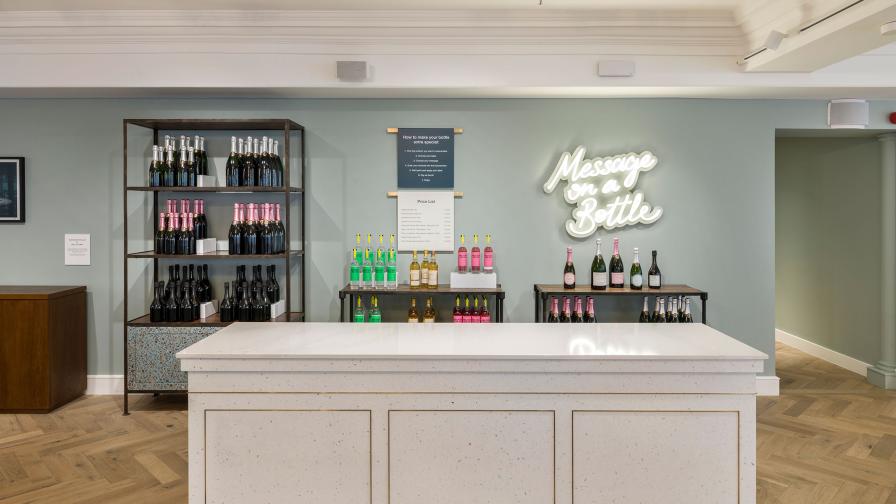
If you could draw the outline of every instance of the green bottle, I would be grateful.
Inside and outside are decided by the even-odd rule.
[[[361,296],[358,296],[356,306],[354,310],[353,317],[353,322],[358,323],[365,323],[365,310],[362,301]]]
[[[363,260],[361,244],[361,234],[357,232],[356,237],[356,246],[354,250],[354,259],[359,265],[362,264]]]
[[[370,258],[370,249],[366,248],[364,254],[364,261],[362,267],[361,288],[373,288],[372,273],[372,266]]]
[[[359,287],[360,277],[360,266],[357,260],[357,249],[352,249],[352,261],[350,267],[350,286],[354,288]]]
[[[375,288],[385,288],[385,252],[383,246],[383,235],[379,234],[379,246],[376,251],[376,260],[374,268],[374,284]]]
[[[636,246],[634,249],[634,256],[630,272],[630,288],[638,290],[642,289],[643,285],[643,274],[639,259],[639,250]]]
[[[368,322],[373,323],[378,323],[382,322],[381,314],[380,310],[378,306],[378,300],[376,295],[371,295],[371,308],[369,312]]]
[[[390,237],[390,246],[388,251],[386,267],[386,283],[385,287],[388,289],[393,289],[397,288],[397,268],[396,253],[394,247],[394,241],[395,237],[393,233]]]

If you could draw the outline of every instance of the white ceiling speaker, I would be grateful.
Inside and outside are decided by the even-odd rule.
[[[867,100],[857,99],[838,99],[829,101],[828,108],[828,124],[831,129],[862,129],[866,128],[869,122],[869,106]]]
[[[883,24],[880,29],[881,35],[896,35],[896,21],[891,21],[891,22]]]
[[[772,30],[768,35],[764,43],[764,47],[770,50],[777,50],[787,35],[781,32],[776,30]]]
[[[337,76],[338,80],[348,82],[360,82],[368,80],[369,76],[367,61],[337,61]]]

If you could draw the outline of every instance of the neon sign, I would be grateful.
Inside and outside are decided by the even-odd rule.
[[[649,224],[657,221],[664,214],[660,206],[652,206],[646,201],[643,193],[635,188],[641,173],[652,170],[659,160],[651,151],[585,159],[585,146],[579,146],[572,154],[568,152],[563,153],[552,173],[543,186],[545,193],[552,193],[561,181],[568,182],[562,193],[566,202],[577,206],[571,212],[572,218],[566,221],[565,228],[568,234],[579,239],[590,236],[600,227],[609,230],[635,224]]]

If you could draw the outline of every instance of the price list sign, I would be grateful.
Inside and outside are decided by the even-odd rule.
[[[398,163],[398,188],[407,189],[450,189],[454,187],[454,128],[400,128],[397,133]]]
[[[397,212],[398,247],[400,252],[431,250],[442,252],[451,252],[454,248],[454,196],[453,191],[398,191]]]

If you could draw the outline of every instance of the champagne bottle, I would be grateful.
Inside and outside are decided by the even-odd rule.
[[[154,253],[159,254],[165,254],[165,242],[167,235],[165,213],[161,211],[159,215],[158,228],[155,233],[154,242]]]
[[[491,323],[490,313],[488,309],[488,298],[485,296],[483,296],[481,305],[480,314],[480,323]]]
[[[204,200],[202,199],[194,200],[194,208],[195,212],[194,217],[194,228],[196,235],[196,239],[200,240],[208,238],[208,221],[205,213]]]
[[[654,322],[659,323],[666,323],[666,317],[665,302],[664,298],[659,298],[659,311],[657,316]]]
[[[166,322],[179,322],[179,316],[178,297],[173,284],[170,281],[167,290],[166,295],[168,299],[165,305],[164,313]]]
[[[408,311],[408,320],[407,318],[408,323],[419,323],[419,314],[417,308],[416,297],[411,298],[411,303],[410,307]]]
[[[682,322],[689,323],[693,323],[694,321],[693,317],[691,313],[690,304],[690,298],[685,299],[685,308]]]
[[[591,267],[592,277],[591,286],[592,290],[606,290],[608,282],[608,274],[606,265],[600,249],[601,245],[601,239],[596,239],[596,252]]]
[[[571,316],[571,323],[579,323],[583,322],[584,318],[583,308],[582,303],[582,299],[579,297],[575,297],[575,308]]]
[[[424,249],[423,254],[423,259],[420,265],[420,282],[421,288],[429,288],[429,251]]]
[[[491,245],[491,237],[490,233],[485,235],[486,242],[486,246],[483,252],[483,271],[487,273],[491,273],[494,269],[494,251]]]
[[[280,301],[280,287],[276,277],[276,265],[268,265],[268,280],[266,287],[268,294],[269,299],[272,304]]]
[[[428,297],[426,301],[426,306],[424,310],[423,317],[423,323],[435,323],[435,311],[432,305],[432,297]]]
[[[162,185],[166,187],[171,187],[175,186],[175,176],[176,168],[175,151],[170,145],[166,153],[167,155],[163,174],[162,175]]]
[[[197,287],[198,285],[194,284],[189,287],[190,300],[190,304],[192,313],[191,321],[199,320],[200,316],[200,304],[198,300]]]
[[[655,301],[655,307],[650,317],[650,322],[657,323],[655,322],[660,322],[659,318],[660,318],[659,312],[660,306],[660,298],[656,296]]]
[[[259,321],[271,321],[271,303],[268,297],[267,292],[264,288],[262,288],[259,295],[261,308],[259,312]]]
[[[429,264],[428,285],[429,289],[438,289],[439,274],[438,264],[436,258],[436,253],[437,252],[433,251]]]
[[[350,267],[349,268],[350,286],[354,288],[358,288],[360,281],[360,266],[357,260],[357,249],[353,248],[352,250]]]
[[[651,318],[648,309],[648,298],[646,295],[643,300],[643,305],[639,320],[639,322],[643,323],[650,322]]]
[[[378,323],[382,322],[381,312],[378,305],[378,300],[376,295],[371,295],[371,307],[368,315],[368,322],[373,323]]]
[[[221,302],[219,308],[219,317],[222,322],[233,322],[233,308],[232,301],[230,297],[230,283],[225,281],[224,287],[225,291],[224,297]]]
[[[643,286],[643,278],[642,271],[639,259],[639,250],[636,246],[633,251],[634,255],[630,273],[630,288],[637,290],[641,290]]]
[[[247,282],[241,282],[241,293],[237,309],[237,320],[247,322],[253,320],[252,307],[249,300],[250,294],[250,290]]]
[[[192,321],[193,312],[190,299],[189,289],[189,284],[185,282],[181,288],[181,294],[179,306],[179,321],[188,322]]]
[[[584,322],[589,323],[593,323],[597,322],[594,301],[593,297],[588,297],[587,308]]]
[[[471,271],[474,273],[481,273],[481,251],[478,244],[478,234],[474,233],[473,238],[473,246],[471,250]]]
[[[573,262],[573,251],[572,247],[567,247],[567,257],[566,262],[564,268],[563,281],[563,285],[564,289],[574,289],[576,285],[575,270]]]
[[[358,323],[364,323],[366,318],[366,314],[362,299],[360,295],[357,298],[356,305],[354,309],[353,318],[353,322]]]
[[[160,282],[154,285],[154,297],[150,306],[150,322],[163,322],[165,318],[164,315],[164,307],[162,303],[164,283]]]
[[[552,323],[556,323],[560,322],[560,317],[558,303],[558,299],[555,297],[551,297],[551,308],[548,317],[547,322]]]
[[[649,288],[658,289],[662,287],[662,275],[658,266],[657,265],[657,251],[653,249],[652,254],[652,264],[648,272],[648,284]]]
[[[411,289],[416,289],[420,288],[420,265],[417,261],[417,253],[415,249],[412,253],[412,261],[410,265],[409,276],[409,285]]]
[[[622,260],[619,254],[619,237],[614,238],[614,244],[613,255],[610,262],[610,287],[615,288],[624,288],[624,268]]]
[[[463,313],[461,307],[460,295],[455,295],[455,307],[453,311],[453,323],[463,323]]]
[[[670,297],[666,306],[667,307],[666,318],[666,322],[668,323],[677,322],[677,316],[674,304],[675,300]]]
[[[457,265],[457,269],[459,273],[466,273],[467,271],[468,254],[467,250],[465,246],[465,239],[463,233],[460,236],[460,247],[458,248]]]
[[[239,203],[234,203],[233,214],[233,220],[228,233],[228,250],[230,255],[237,255],[242,253],[242,232],[240,218],[240,208]]]
[[[160,179],[159,164],[159,147],[156,145],[152,145],[152,160],[149,166],[149,186],[154,187],[159,187],[161,183]]]
[[[561,313],[560,311],[560,316],[559,321],[562,323],[566,323],[571,321],[570,310],[570,299],[564,295],[563,300],[563,307]]]

